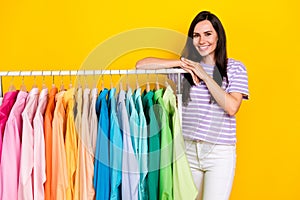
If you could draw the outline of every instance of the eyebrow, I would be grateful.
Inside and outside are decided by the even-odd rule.
[[[205,33],[212,33],[214,31],[208,30],[206,31],[203,32]],[[193,32],[193,34],[200,34],[197,32]]]

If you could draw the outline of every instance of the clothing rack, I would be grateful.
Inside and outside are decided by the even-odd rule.
[[[0,71],[0,102],[2,102],[3,96],[3,89],[2,78],[3,76],[7,76],[12,77],[17,76],[21,77],[22,76],[80,76],[103,75],[127,75],[150,74],[177,74],[177,80],[182,80],[181,79],[181,74],[186,73],[188,73],[182,69],[173,68],[169,69],[163,69],[145,70],[141,69],[135,70],[66,70],[44,71]],[[180,121],[181,121],[182,99],[181,82],[177,81],[177,90],[176,92],[178,108],[180,115]]]

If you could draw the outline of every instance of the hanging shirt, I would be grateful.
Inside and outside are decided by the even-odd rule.
[[[136,89],[133,96],[134,96],[134,101],[138,115],[138,148],[139,152],[138,153],[138,157],[140,172],[139,194],[139,200],[141,200],[148,199],[147,182],[148,165],[147,167],[148,159],[148,141],[147,124],[143,109],[143,107],[141,97],[141,88],[137,88],[139,89]]]
[[[108,103],[110,118],[110,156],[111,178],[111,189],[110,200],[120,200],[121,198],[121,193],[122,171],[122,158],[123,142],[122,135],[119,124],[116,111],[116,101],[115,96],[116,88],[112,88],[109,93],[109,99]]]
[[[78,146],[79,144],[79,159],[80,167],[79,171],[80,175],[80,194],[79,199],[82,199],[93,200],[95,196],[95,191],[93,185],[93,179],[94,169],[93,156],[92,152],[89,126],[90,126],[88,118],[89,113],[90,101],[89,97],[90,93],[90,89],[85,87],[84,91],[83,98],[82,120],[81,133],[79,133]]]
[[[1,163],[2,147],[2,140],[5,128],[6,123],[9,116],[11,110],[14,104],[18,94],[18,91],[11,91],[6,93],[5,93],[2,104],[0,107],[0,161]]]
[[[18,91],[11,91],[6,93],[5,93],[2,104],[1,103],[0,110],[0,167],[1,165],[2,145],[2,140],[5,128],[5,126],[11,110],[14,104],[17,97]],[[2,188],[1,183],[1,172],[0,175],[0,196],[2,192],[1,191]],[[1,166],[0,169],[1,171]]]
[[[90,102],[89,117],[90,133],[91,137],[90,138],[91,140],[92,152],[91,152],[93,157],[94,157],[96,148],[97,135],[98,127],[98,120],[96,110],[96,103],[98,94],[98,90],[97,88],[93,88],[90,95]]]
[[[148,132],[148,147],[149,151],[148,158],[148,183],[147,183],[149,199],[154,200],[158,200],[159,198],[159,178],[160,158],[160,124],[157,120],[155,113],[155,111],[158,112],[159,107],[154,107],[153,98],[154,94],[152,90],[148,92],[144,91],[142,98],[145,116],[147,124]]]
[[[44,116],[45,110],[48,100],[48,89],[46,88],[42,89],[39,96],[38,105],[35,116],[33,120],[33,128],[34,136],[33,134],[34,140],[33,138],[34,144],[34,152],[33,156],[35,157],[33,159],[34,163],[33,168],[34,172],[33,175],[34,183],[33,181],[34,187],[34,193],[33,191],[34,200],[40,200],[38,199],[44,200],[44,184],[46,180],[46,171],[45,150],[44,128],[43,124],[44,122]]]
[[[81,166],[80,157],[80,151],[79,149],[81,145],[81,141],[82,127],[82,108],[83,94],[83,90],[80,86],[76,91],[75,93],[74,112],[75,123],[76,133],[78,134],[78,138],[77,142],[78,146],[77,147],[78,149],[76,157],[77,161],[76,165],[76,169],[74,185],[74,193],[73,198],[74,200],[78,200],[80,197],[80,189],[81,185],[80,180],[80,164]]]
[[[131,134],[127,111],[125,103],[125,91],[121,90],[118,95],[117,108],[117,114],[120,127],[123,137],[123,144],[122,167],[122,199],[138,200],[138,188],[140,176],[139,172],[139,168],[138,161],[135,154],[132,143],[131,138]]]
[[[88,151],[89,155],[92,159],[92,166],[90,166],[88,167],[90,179],[92,185],[88,191],[91,191],[88,193],[92,193],[92,189],[94,193],[94,200],[95,198],[95,190],[93,182],[95,176],[94,173],[95,159],[96,144],[97,138],[98,124],[98,120],[96,110],[96,103],[98,94],[98,90],[97,88],[93,88],[90,94],[90,103],[88,120],[90,137],[90,143],[91,149]]]
[[[77,133],[75,125],[74,112],[75,98],[74,100],[75,88],[69,88],[64,94],[64,102],[63,100],[65,110],[66,110],[66,124],[65,145],[66,157],[67,165],[68,185],[66,193],[67,195],[67,199],[73,199],[75,190],[74,187],[76,170],[78,154]]]
[[[132,96],[132,92],[131,88],[129,88],[126,95],[126,107],[129,119],[131,136],[132,144],[132,146],[134,150],[134,152],[138,160],[138,150],[139,144],[138,146],[139,138],[139,117],[135,107],[135,104]]]
[[[66,116],[65,109],[63,103],[63,99],[65,91],[62,91],[56,94],[56,104],[54,112],[53,120],[52,125],[52,171],[51,176],[52,174],[51,183],[51,198],[55,200],[66,200],[67,194],[66,196],[66,192],[68,185],[68,176],[67,167],[66,154],[64,142],[66,127]]]
[[[34,152],[34,140],[33,123],[33,119],[37,108],[39,91],[38,88],[33,88],[28,95],[26,101],[26,105],[22,114],[23,123],[22,132],[22,142],[21,149],[20,168],[19,181],[18,192],[18,200],[28,200],[33,199],[33,182]]]
[[[16,102],[13,106],[6,123],[3,139],[2,153],[1,162],[1,176],[2,190],[1,199],[17,199],[18,195],[19,176],[20,162],[21,145],[22,123],[22,119],[21,114],[23,111],[26,104],[26,100],[28,93],[23,91],[20,91],[17,96]]]
[[[161,123],[161,147],[160,166],[159,191],[161,200],[168,200],[173,199],[173,186],[172,165],[172,156],[173,152],[172,135],[169,124],[169,117],[165,107],[164,102],[162,97],[163,93],[163,89],[160,89],[155,91],[154,96],[154,100],[157,105],[155,105],[160,107],[159,111],[161,112],[157,115],[159,115]]]
[[[97,111],[99,116],[98,127],[98,132],[96,148],[95,161],[95,167],[94,172],[95,176],[94,181],[94,185],[96,193],[96,200],[108,200],[110,196],[110,180],[109,157],[109,119],[108,114],[107,99],[106,99],[109,90],[105,89],[101,91],[97,100]]]
[[[57,88],[53,87],[50,91],[49,97],[44,117],[44,131],[45,147],[45,151],[46,171],[45,169],[46,175],[46,181],[44,185],[45,190],[44,194],[45,200],[50,200],[51,198],[51,182],[52,174],[51,176],[52,170],[52,123],[55,105],[55,96],[57,92]]]
[[[195,186],[190,168],[185,152],[185,147],[183,138],[181,130],[179,114],[176,105],[176,98],[170,86],[168,86],[165,91],[163,97],[164,104],[167,112],[170,117],[170,125],[173,135],[173,186],[173,190],[174,200],[191,199],[196,199],[198,192]]]

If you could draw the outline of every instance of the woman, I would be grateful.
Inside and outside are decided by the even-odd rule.
[[[246,69],[242,63],[236,60],[227,58],[226,41],[226,37],[224,29],[219,19],[213,14],[207,11],[202,11],[195,17],[190,26],[186,43],[184,50],[180,59],[168,59],[148,57],[137,62],[136,68],[141,69],[168,68],[179,66],[189,72],[183,76],[183,94],[182,129],[186,147],[186,152],[195,184],[199,191],[198,199],[211,200],[224,200],[229,198],[233,182],[236,160],[236,121],[235,116],[239,109],[243,99],[248,99],[248,78]]]

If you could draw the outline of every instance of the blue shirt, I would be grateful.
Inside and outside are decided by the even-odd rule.
[[[98,97],[96,105],[97,115],[99,116],[98,125],[98,133],[97,138],[95,158],[94,179],[94,186],[96,194],[96,200],[108,200],[110,197],[110,180],[109,157],[109,124],[108,109],[106,97],[108,93],[108,89],[103,89],[105,90],[101,91]]]

